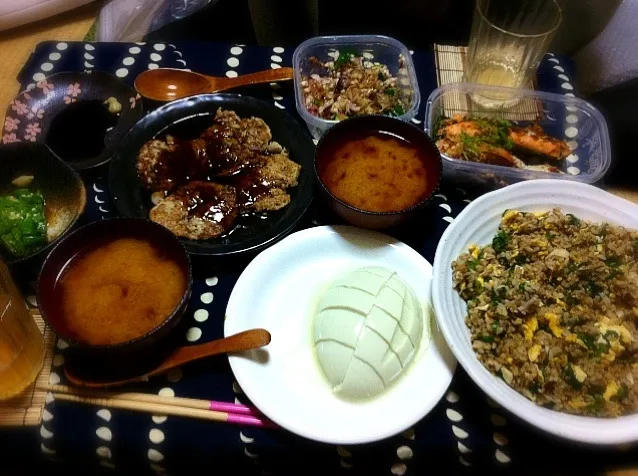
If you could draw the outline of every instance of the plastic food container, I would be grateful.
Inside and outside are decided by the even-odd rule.
[[[356,35],[352,36],[328,36],[312,38],[300,44],[293,53],[294,84],[297,110],[306,123],[315,140],[321,138],[326,131],[339,121],[322,119],[308,112],[305,106],[301,84],[302,78],[308,76],[317,70],[317,65],[310,60],[313,56],[323,63],[337,58],[340,50],[345,50],[358,56],[363,56],[366,60],[387,65],[392,75],[399,78],[398,86],[410,98],[409,106],[404,114],[398,117],[407,122],[416,116],[420,103],[420,95],[415,70],[409,50],[400,42],[392,38],[375,35]],[[402,54],[404,67],[400,68],[400,58]]]
[[[436,88],[428,98],[426,107],[425,130],[436,142],[436,134],[441,120],[457,114],[470,114],[477,117],[498,118],[517,122],[521,126],[538,123],[548,135],[567,141],[572,151],[571,155],[560,161],[547,160],[564,173],[545,172],[465,161],[442,154],[444,177],[455,182],[473,182],[498,188],[518,181],[543,178],[572,180],[587,183],[594,183],[604,176],[611,163],[610,143],[606,121],[598,110],[584,100],[570,96],[524,89],[516,89],[469,83],[455,83]]]

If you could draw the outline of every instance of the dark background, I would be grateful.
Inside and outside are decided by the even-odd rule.
[[[367,0],[218,0],[186,19],[175,22],[148,35],[149,41],[215,41],[248,44],[295,46],[311,36],[337,34],[383,34],[396,38],[412,49],[430,49],[433,43],[464,45],[469,40],[474,0],[394,0],[379,2]],[[637,186],[638,182],[634,174],[634,135],[638,133],[638,82],[637,78],[612,88],[593,93],[585,97],[601,110],[608,123],[611,139],[613,162],[604,183],[625,186]],[[587,43],[603,30],[621,0],[559,0],[564,12],[563,23],[550,50],[555,52],[569,55]]]

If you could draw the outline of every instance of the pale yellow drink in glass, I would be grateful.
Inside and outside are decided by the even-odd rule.
[[[13,281],[5,264],[0,261],[0,400],[8,399],[17,395],[27,388],[35,379],[43,365],[44,349],[43,337]]]
[[[464,80],[468,82],[513,88],[523,88],[529,84],[543,56],[546,52],[562,20],[561,10],[555,0],[476,0],[476,4],[466,61]],[[482,92],[473,96],[474,100],[487,107],[498,107],[513,96],[507,93]]]

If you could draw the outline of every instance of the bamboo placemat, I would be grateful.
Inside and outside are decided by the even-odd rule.
[[[55,341],[55,334],[50,328],[46,326],[43,319],[40,314],[39,310],[33,309],[31,313],[44,337],[45,354],[43,367],[35,382],[27,390],[17,397],[0,403],[0,427],[13,426],[34,426],[40,424],[47,392],[35,389],[36,385],[45,385],[49,383],[49,378],[51,371]]]
[[[47,40],[70,41],[82,40],[95,20],[101,6],[102,2],[98,1],[58,15],[5,31],[0,32],[0,47],[2,62],[2,68],[0,68],[0,119],[4,122],[5,109],[10,101],[19,93],[19,84],[16,78],[20,70],[37,44]]]
[[[466,47],[434,44],[436,73],[438,86],[454,83],[463,82],[464,69],[466,64]],[[541,119],[543,112],[539,101],[527,97],[514,106],[495,112],[500,118],[516,121],[537,121]],[[464,93],[446,95],[443,101],[443,109],[445,117],[450,117],[456,114],[471,114],[479,111],[485,114],[485,110],[476,105],[471,99],[469,95]],[[528,89],[536,89],[536,78],[533,78],[528,85]]]

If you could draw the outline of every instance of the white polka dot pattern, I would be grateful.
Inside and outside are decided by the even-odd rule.
[[[495,452],[495,456],[496,460],[500,463],[505,464],[509,463],[511,461],[510,457],[505,454],[501,449],[497,449]]]
[[[106,459],[111,459],[112,457],[111,449],[105,446],[100,446],[96,448],[96,453],[98,457]]]
[[[43,443],[42,442],[40,446],[42,453],[43,453],[48,456],[52,456],[56,454],[56,452],[55,450],[50,448]]]
[[[152,428],[149,432],[149,440],[154,444],[158,444],[162,443],[165,439],[165,436],[163,431],[159,429],[155,428]]]
[[[206,292],[201,295],[200,300],[205,304],[209,304],[213,302],[214,297],[212,292]]]
[[[401,476],[405,474],[407,470],[407,466],[403,463],[395,463],[391,468],[391,472],[392,474],[397,476]]]
[[[175,393],[173,389],[169,387],[163,387],[158,393],[158,395],[165,397],[175,397]]]
[[[209,317],[209,312],[205,309],[199,309],[194,312],[194,320],[201,323],[201,322],[205,322]]]
[[[149,461],[157,463],[162,462],[164,459],[164,455],[159,451],[153,448],[152,448],[148,450],[147,455]]]
[[[580,170],[579,168],[574,166],[571,166],[567,168],[567,172],[572,175],[578,175],[580,174]]]
[[[96,413],[98,417],[107,422],[111,421],[112,415],[109,409],[104,408],[99,410]]]
[[[578,130],[576,127],[572,126],[571,126],[565,129],[565,135],[566,137],[571,139],[576,137],[578,134]]]
[[[167,419],[167,417],[162,415],[153,415],[152,418],[153,422],[157,424],[161,424],[165,422]]]
[[[96,431],[96,434],[100,440],[107,441],[105,442],[109,442],[111,441],[113,436],[111,431],[108,427],[102,426],[103,427],[99,427]]]
[[[186,339],[190,342],[195,342],[201,338],[202,334],[202,330],[198,327],[192,327],[187,330],[186,335]]]
[[[54,416],[48,409],[44,408],[42,414],[42,421],[47,422],[49,422],[53,420],[54,418]]]
[[[458,451],[462,454],[466,454],[471,453],[471,449],[459,441],[457,443],[457,447]]]
[[[396,451],[398,458],[404,461],[409,460],[413,458],[413,451],[410,447],[406,445],[401,445]]]
[[[460,397],[459,394],[449,389],[445,396],[445,399],[449,405],[446,409],[446,416],[452,424],[452,431],[457,440],[457,449],[459,453],[459,462],[465,466],[471,466],[471,462],[468,455],[471,453],[471,449],[465,444],[459,440],[466,440],[470,435],[459,425],[463,420],[462,414],[452,406],[460,401]]]
[[[463,420],[463,416],[460,413],[453,409],[448,408],[446,411],[446,415],[449,420],[453,422],[459,422]]]

